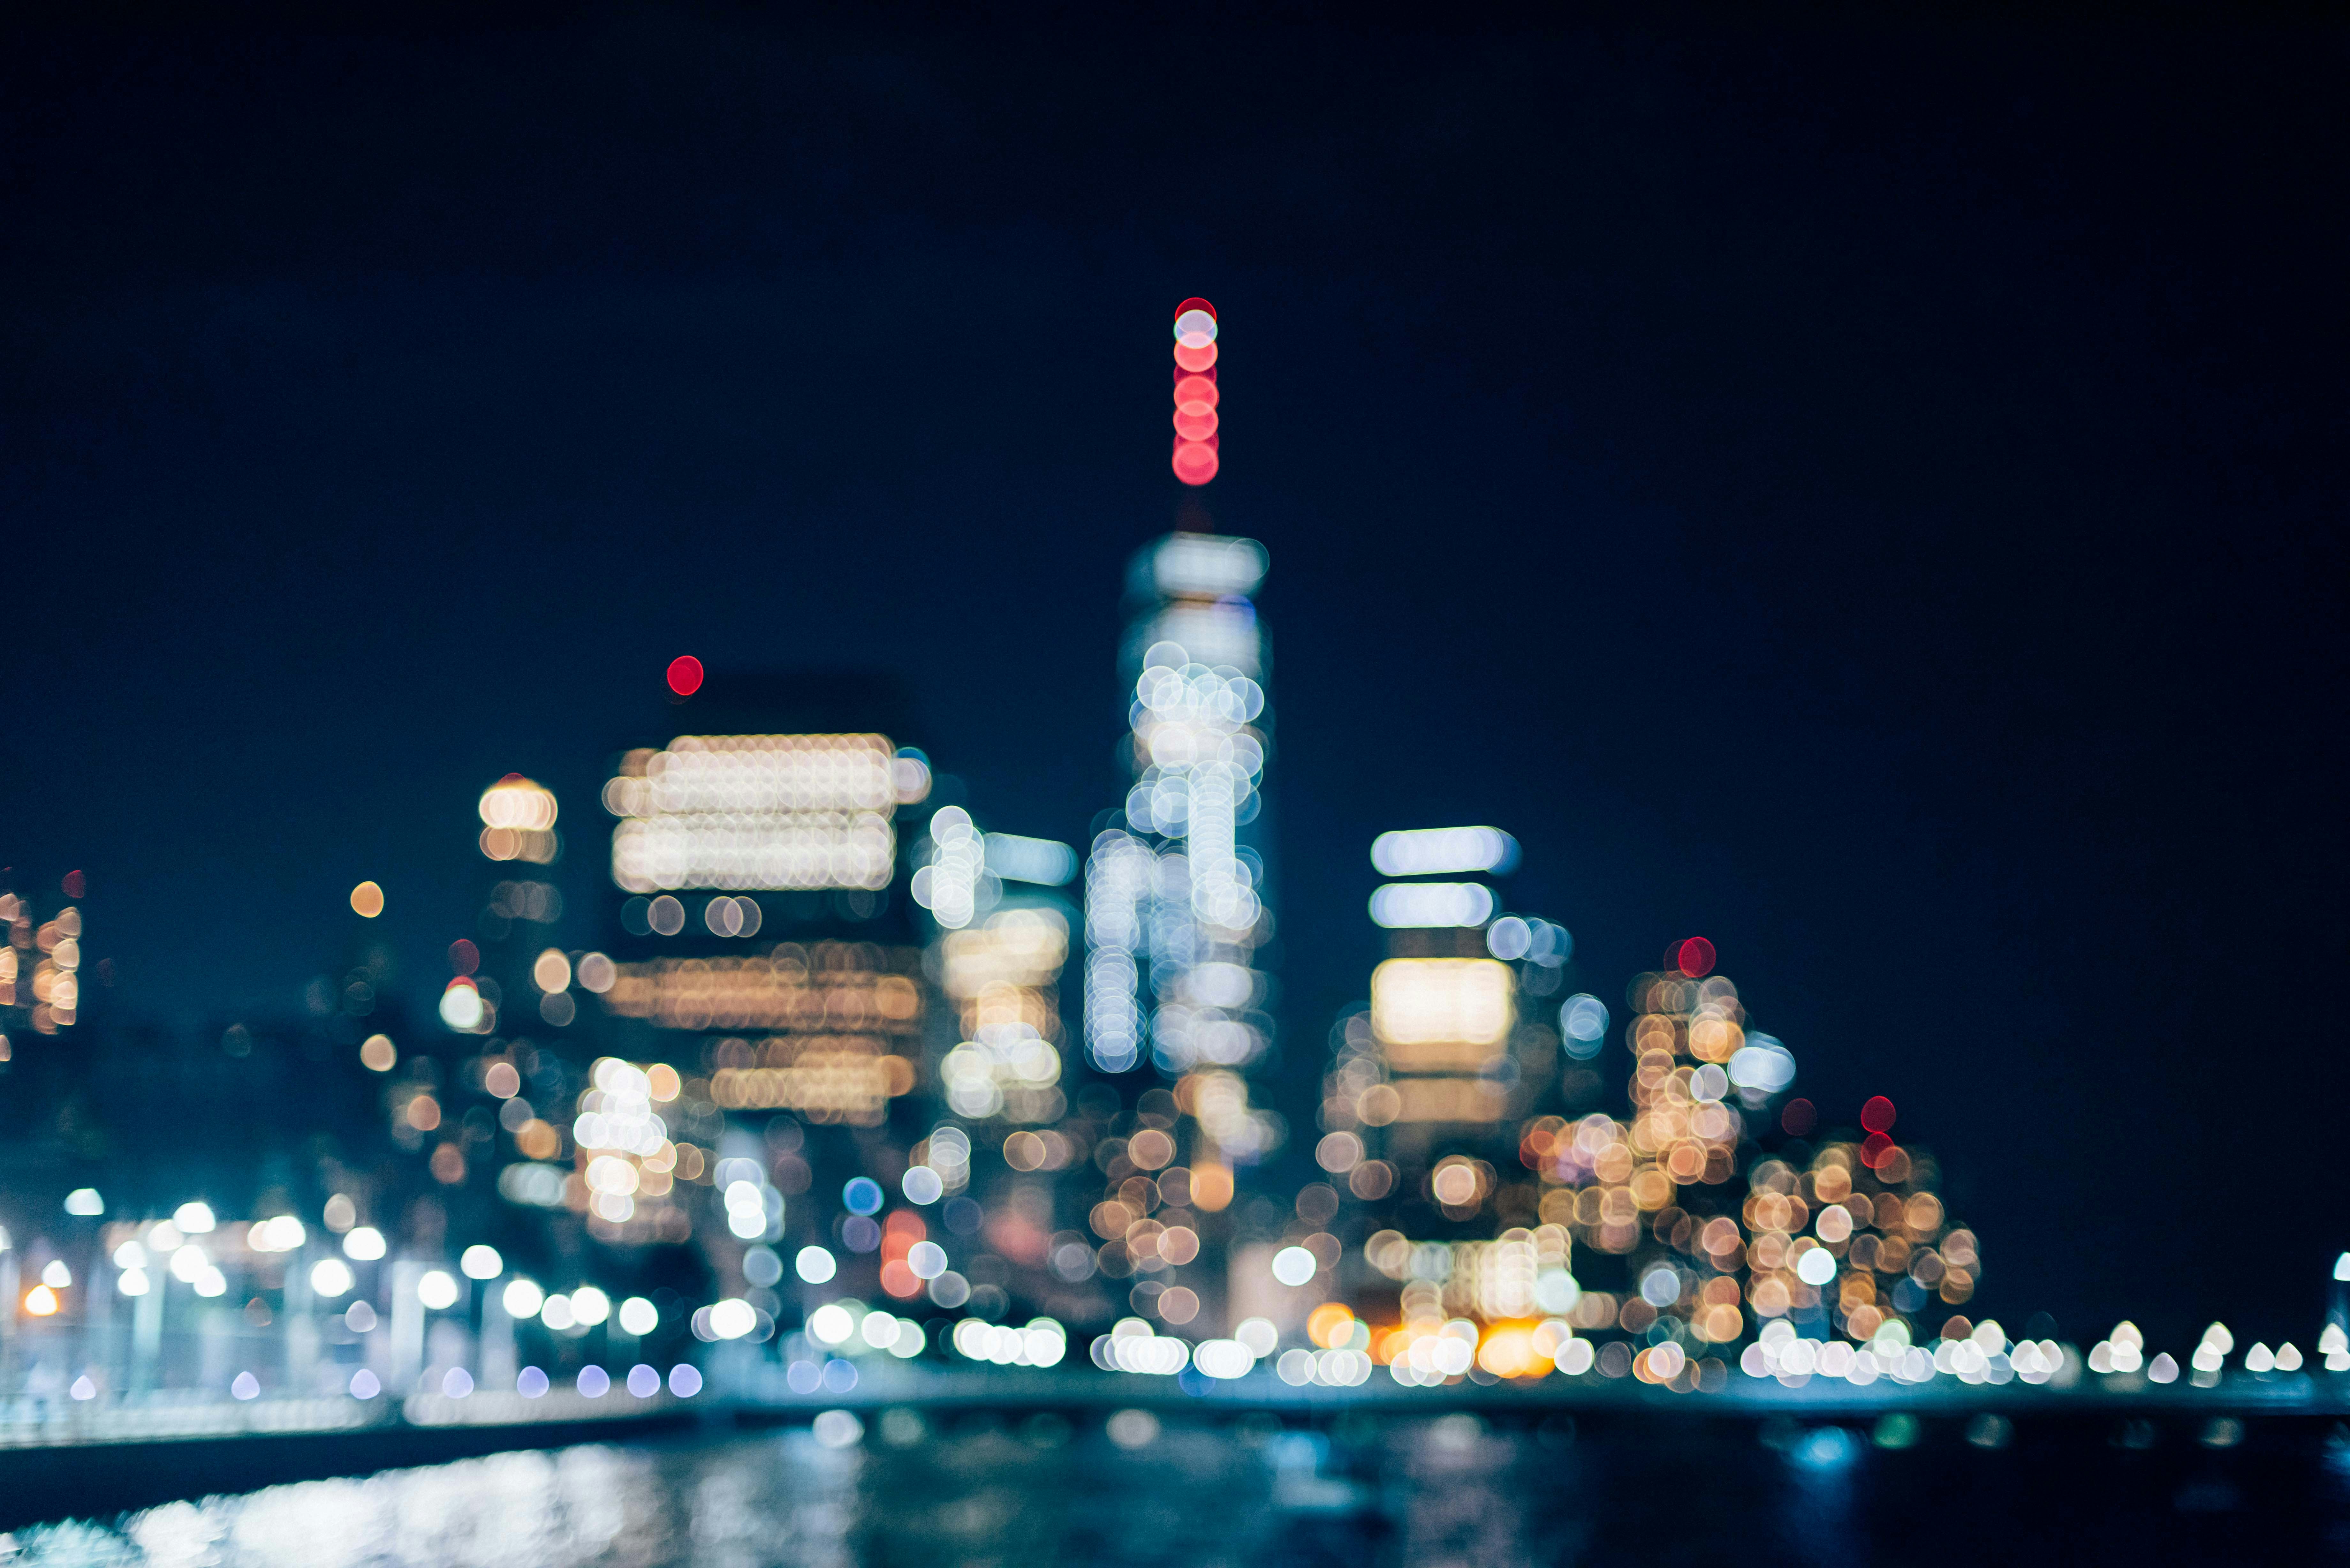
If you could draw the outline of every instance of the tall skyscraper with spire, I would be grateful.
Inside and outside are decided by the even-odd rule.
[[[1274,1037],[1261,951],[1271,936],[1263,793],[1270,747],[1269,651],[1253,599],[1269,565],[1260,544],[1216,532],[1199,493],[1219,472],[1218,318],[1206,300],[1188,299],[1176,311],[1172,473],[1187,488],[1175,531],[1141,548],[1129,564],[1119,667],[1126,704],[1126,793],[1089,845],[1085,868],[1084,1041],[1095,1069],[1117,1076],[1149,1069],[1172,1084],[1167,1145],[1149,1168],[1168,1167],[1142,1194],[1128,1168],[1113,1172],[1114,1193],[1095,1210],[1094,1229],[1158,1274],[1137,1286],[1136,1305],[1175,1323],[1213,1322],[1226,1235],[1213,1217],[1232,1200],[1233,1171],[1270,1154],[1282,1137],[1282,1122],[1252,1104],[1248,1072],[1266,1056]],[[1171,1255],[1154,1234],[1162,1223],[1193,1241]],[[1122,1239],[1111,1237],[1122,1214],[1132,1220]],[[1173,1218],[1150,1219],[1162,1201]]]

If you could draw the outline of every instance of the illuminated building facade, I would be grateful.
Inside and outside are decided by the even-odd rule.
[[[1794,1056],[1771,1035],[1751,1033],[1736,985],[1714,971],[1711,943],[1678,943],[1670,970],[1638,976],[1629,989],[1630,1116],[1529,1115],[1540,1088],[1520,1081],[1507,1122],[1515,1147],[1488,1161],[1469,1142],[1432,1147],[1419,1189],[1436,1213],[1410,1203],[1412,1164],[1393,1139],[1407,1121],[1409,1076],[1459,1076],[1474,1064],[1490,1084],[1497,1056],[1478,1054],[1513,990],[1494,978],[1466,984],[1454,968],[1402,971],[1429,991],[1408,992],[1347,1021],[1326,1096],[1321,1163],[1372,1204],[1393,1185],[1403,1200],[1379,1211],[1393,1222],[1364,1241],[1363,1262],[1398,1290],[1395,1324],[1368,1334],[1366,1348],[1402,1383],[1596,1370],[1688,1389],[1721,1386],[1733,1359],[1749,1374],[1800,1381],[1818,1373],[1860,1380],[1900,1375],[1914,1345],[1936,1334],[1964,1340],[1974,1325],[1949,1312],[1971,1298],[1982,1265],[1976,1236],[1951,1221],[1934,1189],[1934,1163],[1892,1140],[1893,1106],[1880,1097],[1862,1108],[1863,1137],[1811,1140],[1807,1102],[1779,1103],[1794,1078]],[[1594,1057],[1609,1029],[1607,1006],[1577,993],[1558,1005],[1557,1050],[1571,1062]],[[1503,916],[1483,932],[1488,956],[1516,956],[1522,1006],[1545,937],[1541,922]],[[1431,1119],[1466,1132],[1494,1103],[1445,1098]],[[1491,1241],[1460,1236],[1471,1225],[1485,1227]],[[1437,961],[1450,967],[1479,961],[1457,953]]]
[[[982,830],[967,810],[949,805],[933,812],[915,851],[910,893],[934,927],[925,966],[940,990],[948,1046],[935,1063],[936,1124],[914,1147],[904,1189],[915,1200],[948,1199],[937,1211],[955,1268],[927,1289],[931,1302],[950,1306],[967,1298],[972,1313],[997,1317],[1017,1302],[1081,1318],[1101,1312],[1091,1249],[1068,1250],[1091,1196],[1086,1159],[1104,1130],[1092,1108],[1071,1074],[1074,1026],[1063,1017],[1062,981],[1070,962],[1078,914],[1060,890],[1077,875],[1078,855],[1065,843]]]
[[[1728,1358],[1752,1334],[1749,1360],[1774,1373],[1783,1345],[1843,1339],[1830,1363],[1870,1368],[1905,1355],[1927,1312],[1967,1301],[1981,1264],[1973,1234],[1947,1223],[1927,1160],[1892,1143],[1890,1103],[1874,1100],[1863,1112],[1865,1139],[1807,1144],[1809,1106],[1795,1103],[1783,1137],[1773,1106],[1794,1081],[1794,1057],[1771,1036],[1749,1033],[1743,1002],[1702,939],[1676,945],[1670,971],[1638,976],[1631,989],[1629,1117],[1573,1114],[1559,1086],[1577,1081],[1609,1035],[1609,1008],[1584,992],[1554,1002],[1573,943],[1563,927],[1503,913],[1489,878],[1511,869],[1517,849],[1505,833],[1481,827],[1388,833],[1374,844],[1373,920],[1389,930],[1389,956],[1372,974],[1370,1006],[1340,1020],[1325,1087],[1317,1163],[1382,1226],[1361,1247],[1372,1280],[1393,1282],[1398,1322],[1363,1346],[1403,1382],[1597,1368],[1689,1388],[1727,1376]]]
[[[1557,1038],[1544,1022],[1526,1016],[1553,991],[1572,943],[1564,929],[1540,919],[1496,915],[1498,898],[1491,879],[1513,868],[1519,850],[1509,834],[1482,826],[1382,834],[1371,848],[1374,866],[1386,878],[1369,899],[1372,920],[1388,931],[1388,956],[1372,971],[1368,1008],[1343,1018],[1333,1034],[1333,1064],[1324,1084],[1319,1161],[1363,1201],[1411,1210],[1419,1223],[1470,1221],[1494,1194],[1493,1162],[1507,1147],[1505,1123],[1531,1107],[1555,1079]]]
[[[1252,1101],[1249,1074],[1274,1043],[1268,981],[1258,955],[1271,935],[1263,796],[1270,746],[1269,650],[1253,601],[1269,563],[1260,544],[1192,527],[1149,544],[1131,559],[1119,665],[1126,700],[1126,794],[1089,844],[1084,866],[1083,1039],[1088,1063],[1112,1081],[1148,1064],[1171,1086],[1105,1099],[1093,1164],[1103,1181],[1087,1215],[1089,1234],[1068,1238],[1065,1249],[1083,1271],[1125,1282],[1133,1309],[1175,1325],[1213,1324],[1229,1282],[1247,1274],[1227,1256],[1224,1212],[1234,1196],[1234,1171],[1269,1157],[1284,1135],[1283,1122]],[[1179,305],[1174,324],[1174,477],[1196,490],[1220,472],[1217,313],[1204,299]],[[1185,502],[1186,523],[1207,521],[1197,501]]]
[[[928,760],[891,739],[909,721],[909,703],[893,682],[861,678],[729,676],[681,658],[668,670],[673,712],[663,741],[620,753],[600,795],[611,826],[609,922],[598,950],[570,955],[569,984],[591,1016],[598,1054],[578,1083],[547,1162],[561,1180],[527,1177],[543,1195],[584,1212],[589,1235],[608,1242],[695,1240],[733,1314],[704,1336],[766,1335],[796,1316],[783,1293],[819,1282],[825,1293],[919,1301],[946,1270],[927,1268],[924,1243],[947,1183],[929,1190],[910,1167],[948,1168],[960,1130],[938,1136],[928,1113],[954,1026],[926,960],[908,874],[929,844],[905,815],[932,791]]]
[[[1872,1100],[1863,1112],[1866,1137],[1806,1143],[1812,1111],[1801,1101],[1774,1119],[1772,1107],[1794,1081],[1794,1058],[1777,1040],[1752,1031],[1735,983],[1713,971],[1712,946],[1695,938],[1676,947],[1672,969],[1637,977],[1628,992],[1636,1011],[1625,1032],[1634,1060],[1630,1117],[1537,1118],[1523,1130],[1520,1158],[1544,1178],[1543,1219],[1566,1226],[1586,1246],[1627,1259],[1624,1299],[1580,1303],[1580,1320],[1598,1326],[1609,1314],[1634,1345],[1675,1345],[1690,1377],[1759,1326],[1767,1348],[1788,1334],[1809,1342],[1840,1336],[1888,1360],[1942,1323],[1931,1315],[1969,1300],[1981,1264],[1973,1233],[1950,1225],[1934,1187],[1934,1164],[1892,1141],[1890,1102]],[[1588,1028],[1596,999],[1578,997],[1562,1010],[1570,1034]]]
[[[1252,1102],[1248,1072],[1273,1043],[1267,981],[1255,955],[1272,930],[1260,837],[1270,721],[1264,687],[1268,655],[1251,598],[1266,566],[1263,549],[1249,540],[1177,533],[1137,556],[1128,585],[1134,608],[1121,665],[1130,686],[1128,755],[1133,779],[1121,809],[1091,843],[1086,872],[1085,1025],[1089,1061],[1104,1074],[1125,1074],[1147,1058],[1174,1087],[1143,1093],[1096,1152],[1106,1182],[1087,1220],[1098,1245],[1092,1266],[1111,1281],[1126,1281],[1133,1309],[1179,1327],[1215,1322],[1228,1279],[1253,1279],[1253,1257],[1228,1253],[1222,1213],[1232,1199],[1235,1169],[1260,1162],[1279,1145],[1282,1123]]]
[[[1128,579],[1133,610],[1120,664],[1129,690],[1128,756],[1133,779],[1116,821],[1095,836],[1086,867],[1086,1029],[1088,1057],[1104,1073],[1129,1071],[1147,1054],[1163,1074],[1246,1069],[1272,1043],[1263,977],[1253,961],[1269,930],[1260,828],[1270,725],[1265,683],[1268,653],[1251,597],[1265,572],[1265,552],[1252,540],[1176,533],[1137,555]]]

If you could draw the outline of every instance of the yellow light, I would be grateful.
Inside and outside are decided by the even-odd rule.
[[[369,1070],[380,1073],[390,1071],[397,1064],[398,1054],[393,1042],[383,1033],[371,1034],[362,1044],[359,1053],[361,1063]]]
[[[867,1049],[795,1049],[787,1064],[754,1068],[721,1068],[712,1075],[712,1098],[726,1109],[792,1109],[813,1120],[873,1127],[883,1119],[888,1099],[909,1091],[914,1083],[911,1066],[904,1058],[867,1054]],[[836,1044],[866,1045],[853,1037],[839,1037]]]
[[[1394,959],[1379,964],[1372,975],[1372,1019],[1374,1031],[1394,1060],[1397,1047],[1460,1048],[1412,1053],[1443,1059],[1447,1065],[1457,1055],[1464,1064],[1480,1064],[1506,1040],[1513,1022],[1512,971],[1506,964],[1489,959]]]
[[[550,948],[540,954],[533,965],[532,975],[534,982],[541,992],[552,994],[567,990],[571,980],[571,966],[566,955],[560,950]]]
[[[1400,1122],[1491,1122],[1500,1119],[1507,1108],[1507,1094],[1501,1085],[1477,1078],[1431,1077],[1402,1080],[1392,1085],[1377,1085],[1364,1096],[1367,1101],[1378,1096],[1378,1104],[1367,1106],[1364,1120],[1378,1126]]]
[[[385,903],[384,893],[379,884],[371,879],[358,884],[350,892],[349,900],[351,909],[362,918],[374,919],[381,913]]]
[[[1328,1302],[1317,1306],[1308,1317],[1306,1326],[1307,1334],[1314,1344],[1326,1349],[1341,1348],[1351,1343],[1356,1319],[1350,1309],[1341,1303]]]
[[[25,1310],[33,1316],[47,1316],[55,1314],[59,1309],[59,1300],[54,1290],[47,1284],[38,1284],[28,1292],[24,1298]]]
[[[607,1009],[619,1016],[648,1019],[670,1029],[784,1029],[807,1032],[914,1034],[920,1027],[920,993],[907,973],[879,973],[872,965],[885,961],[910,973],[920,961],[913,950],[883,950],[857,944],[819,943],[813,953],[767,958],[670,960],[612,966],[612,979],[605,993]]]
[[[1205,1211],[1220,1211],[1228,1207],[1234,1194],[1234,1185],[1232,1171],[1222,1165],[1202,1163],[1192,1166],[1191,1188],[1192,1206]]]
[[[484,857],[499,862],[520,860],[544,865],[554,860],[559,843],[552,829],[557,816],[556,798],[543,786],[518,774],[509,774],[489,788],[479,800],[479,815],[484,826],[478,843]]]
[[[479,815],[485,826],[527,831],[544,831],[554,826],[557,815],[557,803],[551,791],[518,774],[509,774],[490,787],[479,800]]]
[[[1551,1364],[1536,1353],[1533,1330],[1522,1324],[1498,1326],[1488,1334],[1478,1353],[1478,1363],[1487,1371],[1499,1376],[1516,1377],[1548,1371]]]

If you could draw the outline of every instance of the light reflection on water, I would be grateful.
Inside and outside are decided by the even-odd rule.
[[[1825,1427],[1758,1442],[1752,1426],[1689,1423],[1494,1429],[1468,1414],[1283,1431],[1275,1423],[1152,1428],[1121,1446],[1098,1420],[956,1418],[941,1427],[898,1410],[837,1449],[799,1429],[670,1444],[523,1452],[155,1508],[114,1523],[45,1525],[0,1541],[0,1560],[31,1568],[615,1568],[672,1563],[723,1568],[877,1563],[1370,1564],[1519,1565],[1580,1563],[1979,1561],[2010,1548],[2015,1560],[2138,1561],[2211,1542],[2299,1542],[2301,1562],[2345,1551],[2343,1461],[2313,1430],[2251,1453],[2207,1451],[2190,1439],[2136,1449],[2089,1428],[2046,1434],[2031,1453],[1984,1449],[1957,1438],[1891,1454],[1873,1449],[1864,1429]]]

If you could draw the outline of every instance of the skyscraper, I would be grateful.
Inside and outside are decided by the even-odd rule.
[[[1106,1163],[1110,1182],[1090,1215],[1106,1273],[1142,1273],[1131,1293],[1135,1308],[1188,1324],[1222,1289],[1225,1227],[1210,1220],[1232,1200],[1234,1169],[1270,1155],[1284,1134],[1281,1120],[1253,1104],[1247,1073],[1265,1057],[1274,1037],[1260,951],[1272,936],[1263,796],[1269,749],[1268,649],[1253,600],[1269,562],[1257,542],[1204,531],[1205,509],[1190,498],[1180,514],[1186,526],[1142,548],[1130,561],[1119,669],[1126,702],[1126,794],[1097,829],[1085,861],[1084,1034],[1088,1061],[1115,1078],[1149,1064],[1174,1090],[1142,1093],[1120,1123],[1122,1149]],[[1219,472],[1218,319],[1203,299],[1177,307],[1173,476],[1196,491]]]
[[[1258,846],[1270,718],[1264,682],[1268,654],[1251,598],[1267,566],[1263,547],[1248,540],[1179,532],[1149,545],[1135,557],[1128,582],[1130,617],[1120,664],[1129,694],[1126,753],[1133,780],[1115,822],[1096,836],[1087,866],[1087,1045],[1095,1066],[1111,1074],[1132,1069],[1145,1054],[1170,1077],[1200,1068],[1243,1069],[1263,1054],[1272,1036],[1255,952],[1269,933],[1264,861]]]
[[[753,1133],[779,1110],[814,1125],[876,1128],[916,1079],[926,1000],[899,872],[898,811],[929,794],[930,771],[919,753],[900,751],[879,724],[903,717],[904,700],[888,683],[853,678],[730,676],[680,675],[681,660],[670,676],[680,710],[667,742],[623,753],[602,796],[612,818],[608,874],[619,895],[608,951],[582,959],[577,983],[599,995],[611,1054],[630,1061],[674,1063],[677,1082],[643,1112],[678,1121],[743,1119]],[[763,1205],[754,1216],[740,1193],[726,1224],[746,1241],[778,1235],[782,1204],[764,1152],[741,1175]],[[590,1207],[608,1226],[628,1226],[643,1188],[612,1167]],[[625,1128],[596,1126],[608,1154],[623,1161],[638,1155]]]

